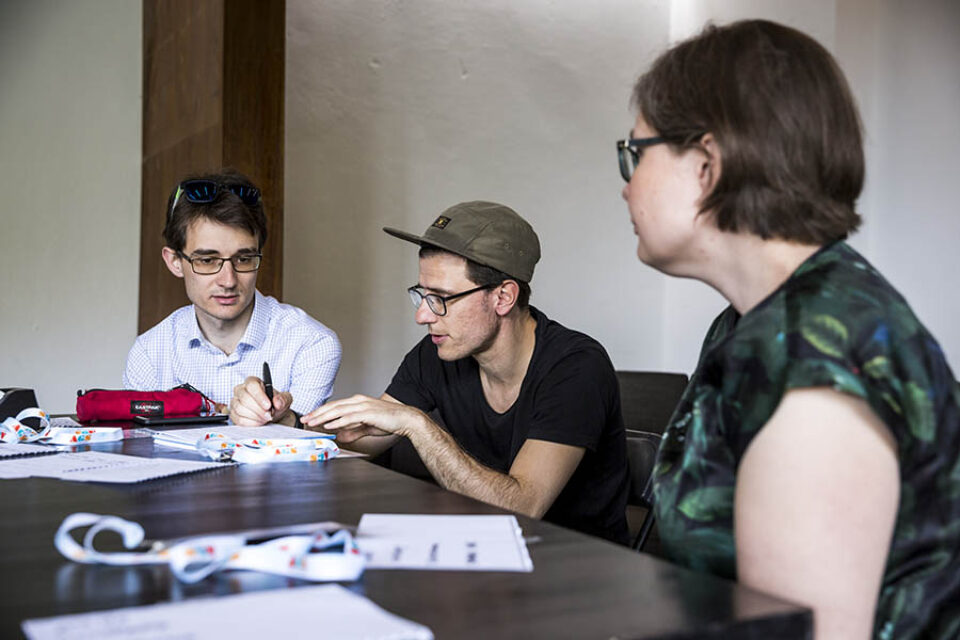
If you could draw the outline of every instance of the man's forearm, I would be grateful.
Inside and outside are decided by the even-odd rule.
[[[543,512],[536,507],[533,499],[525,494],[521,483],[510,475],[498,472],[476,461],[460,447],[449,433],[424,416],[425,423],[411,433],[409,437],[424,463],[437,481],[444,488],[491,504],[536,518],[542,517]]]

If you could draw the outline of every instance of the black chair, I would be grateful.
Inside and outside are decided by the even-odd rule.
[[[437,485],[436,481],[411,442],[406,438],[401,438],[389,449],[369,460],[373,463],[405,475]],[[438,411],[434,410],[428,416],[443,427],[443,422]]]
[[[651,476],[661,438],[660,434],[631,430],[627,430],[627,454],[629,467],[630,485],[628,496],[628,523],[642,517],[639,527],[630,527],[636,530],[631,545],[634,550],[640,551],[644,549],[654,524]]]
[[[618,371],[617,375],[620,386],[621,403],[625,427],[634,430],[662,434],[688,383],[688,375],[680,373],[651,372],[639,371]]]
[[[684,374],[652,372],[617,371],[621,392],[621,403],[627,438],[627,454],[630,471],[630,485],[627,514],[629,523],[640,521],[639,526],[631,526],[631,530],[636,532],[633,537],[632,546],[637,551],[644,550],[653,530],[654,520],[652,509],[652,489],[651,476],[662,434],[688,383],[688,377]]]
[[[437,484],[435,480],[411,442],[407,438],[402,438],[388,450],[371,459],[373,463],[414,478]]]

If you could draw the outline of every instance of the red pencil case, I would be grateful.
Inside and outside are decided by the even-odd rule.
[[[196,390],[182,387],[177,387],[168,391],[143,391],[94,389],[85,391],[78,391],[76,410],[78,420],[82,422],[96,421],[130,421],[134,416],[167,417],[180,417],[197,416],[215,411],[214,402]]]

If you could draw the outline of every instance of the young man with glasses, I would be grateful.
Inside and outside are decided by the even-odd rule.
[[[179,309],[137,339],[128,356],[123,382],[125,389],[160,390],[188,383],[228,410],[234,424],[257,425],[273,422],[296,425],[298,415],[314,410],[329,398],[341,358],[341,346],[335,333],[299,309],[257,292],[256,279],[267,234],[266,220],[259,189],[244,176],[228,171],[182,181],[169,196],[162,257],[171,274],[184,280],[187,296],[192,304]],[[269,400],[259,375],[265,362],[270,365],[275,392]]]
[[[428,335],[409,352],[380,400],[360,395],[330,403],[303,417],[304,424],[337,433],[338,443],[374,455],[387,449],[404,436],[409,439],[434,477],[443,487],[502,507],[623,543],[627,540],[625,510],[628,481],[625,437],[616,376],[606,352],[594,339],[564,327],[528,304],[532,274],[540,255],[539,239],[529,224],[507,206],[487,202],[464,202],[448,209],[420,236],[389,228],[386,233],[420,245],[419,282],[408,290],[416,310],[416,322],[427,327]],[[435,409],[445,426],[441,427],[426,415]]]

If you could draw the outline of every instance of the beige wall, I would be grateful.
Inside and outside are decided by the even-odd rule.
[[[429,0],[408,3],[288,0],[285,286],[287,297],[338,330],[346,355],[335,394],[382,391],[403,355],[424,331],[414,324],[404,289],[416,280],[415,248],[380,232],[386,224],[421,233],[440,210],[456,201],[478,198],[499,200],[518,209],[540,233],[544,251],[533,282],[533,302],[554,318],[596,336],[607,348],[618,368],[691,371],[707,324],[725,303],[701,283],[666,278],[637,262],[614,155],[614,140],[624,135],[633,121],[627,103],[633,79],[667,43],[698,31],[705,22],[764,16],[808,31],[836,53],[849,74],[867,123],[868,185],[860,204],[867,222],[852,242],[885,269],[941,340],[951,361],[960,366],[959,296],[938,285],[957,270],[958,217],[953,213],[951,179],[960,168],[950,149],[958,146],[958,4],[947,0],[928,0],[918,6],[890,0],[797,1],[791,0],[607,0],[591,3],[539,0],[457,3]]]
[[[723,301],[700,283],[668,279],[636,262],[612,144],[632,123],[627,101],[633,78],[667,42],[696,30],[703,21],[757,16],[777,19],[807,30],[836,53],[849,76],[867,125],[868,185],[860,204],[867,223],[854,240],[902,290],[943,345],[951,362],[960,367],[960,297],[954,291],[960,229],[952,187],[960,170],[953,150],[960,146],[960,38],[960,3],[942,0],[910,4],[889,0],[845,0],[798,3],[786,0],[602,0],[584,10],[581,2],[491,0],[483,3],[288,0],[285,296],[339,331],[346,356],[336,394],[381,391],[404,353],[420,335],[403,290],[416,279],[415,250],[378,230],[387,224],[421,232],[440,209],[458,200],[489,197],[513,205],[533,222],[543,238],[544,256],[534,281],[534,303],[555,317],[602,340],[618,367],[690,370],[706,325]],[[8,0],[0,3],[0,273],[0,384],[37,387],[42,405],[52,411],[71,411],[77,387],[118,387],[125,354],[135,335],[139,221],[141,42],[141,3],[122,0]]]
[[[140,204],[141,45],[141,2],[122,0],[3,0],[0,6],[0,204],[0,386],[35,387],[41,406],[51,412],[73,412],[77,388],[119,387],[126,353],[136,334]]]
[[[838,39],[846,40],[848,31],[873,27],[872,38],[866,39],[861,48],[874,54],[864,79],[873,125],[868,131],[868,147],[872,152],[868,169],[868,196],[862,204],[864,217],[875,227],[869,230],[871,257],[888,278],[902,292],[931,332],[938,338],[956,375],[960,376],[960,287],[956,284],[960,268],[960,209],[956,187],[960,179],[960,122],[960,3],[955,0],[929,0],[913,3],[884,1],[872,16],[865,11],[846,16],[845,29],[838,29]],[[867,0],[850,3],[869,6]]]
[[[665,292],[662,277],[636,263],[614,150],[614,140],[623,137],[633,122],[626,102],[632,77],[667,40],[669,9],[665,2],[603,1],[583,10],[581,3],[548,1],[452,3],[439,0],[412,2],[288,1],[285,289],[288,300],[302,306],[339,332],[346,351],[336,393],[381,392],[404,354],[424,332],[414,324],[405,289],[417,280],[416,249],[379,231],[386,224],[421,233],[440,211],[458,200],[495,199],[516,208],[540,233],[544,254],[533,281],[533,303],[568,325],[600,337],[619,364],[660,363],[663,328],[658,312]]]

